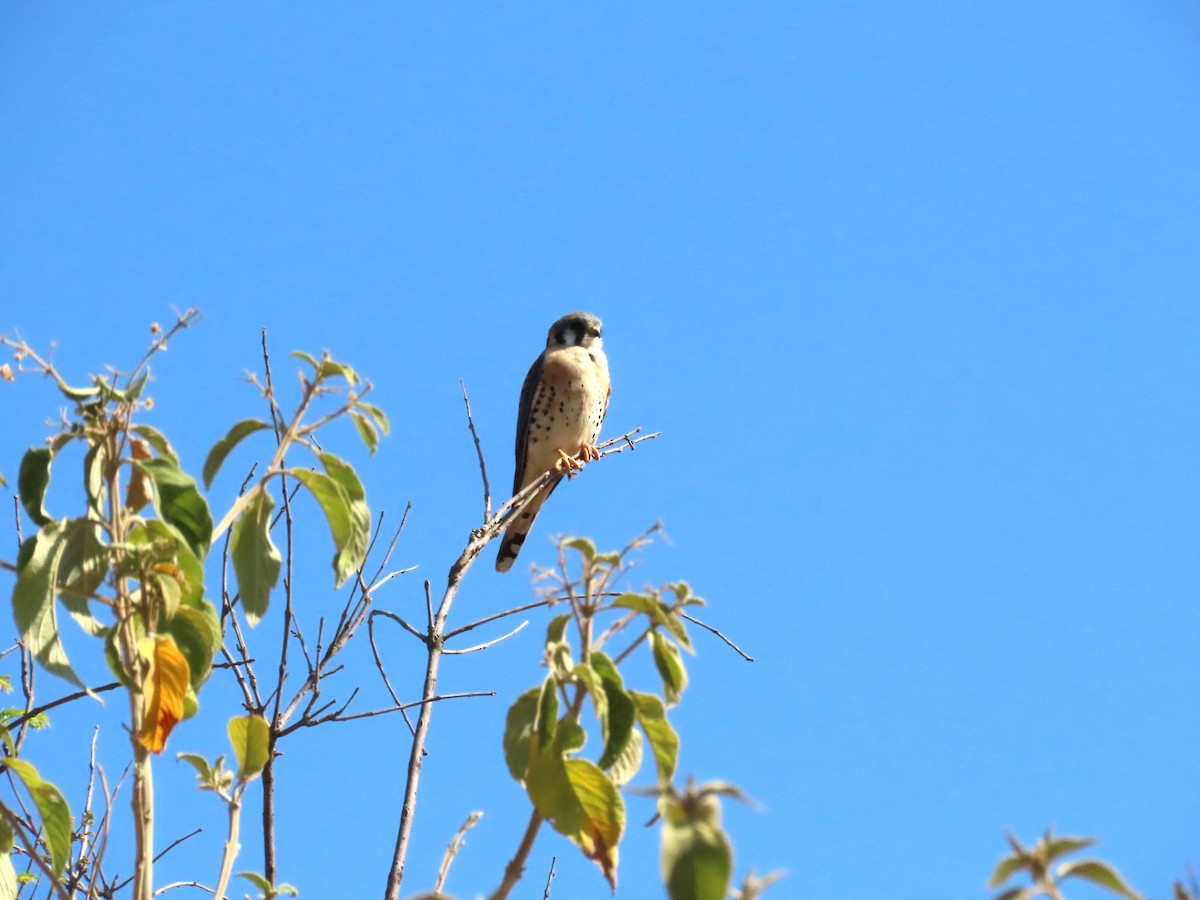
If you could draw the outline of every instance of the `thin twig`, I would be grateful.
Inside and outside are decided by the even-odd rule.
[[[305,725],[311,725],[322,724],[326,722],[347,722],[391,713],[446,700],[482,697],[496,697],[496,691],[472,691],[439,695],[426,699],[416,700],[390,707],[346,715],[339,713],[311,722],[299,722],[289,727],[285,733],[289,733]]]
[[[444,637],[447,642],[457,636],[470,631],[478,627],[496,620],[536,608],[553,604],[556,600],[550,599],[545,599],[512,608],[477,620],[447,633]]]
[[[111,691],[121,686],[118,681],[94,688],[78,691],[37,707],[32,708],[7,724],[10,729],[24,723],[41,714],[57,707],[92,695]]]
[[[427,641],[427,635],[422,633],[397,614],[388,610],[377,609],[372,611],[371,618],[377,615],[390,619],[396,622],[408,632],[423,642]]]
[[[203,829],[198,827],[191,832],[177,839],[171,843],[154,857],[155,863],[175,847],[194,836],[201,833]]]
[[[752,663],[755,659],[743,651],[720,631],[714,627],[679,610],[677,610],[678,615],[690,622],[703,628],[715,635],[736,652],[745,660]]]
[[[478,811],[471,813],[461,826],[455,836],[447,847],[442,860],[433,892],[436,895],[441,895],[451,864],[463,844],[466,834],[483,816],[483,812]]]
[[[506,634],[485,643],[468,648],[462,649],[452,649],[444,648],[442,652],[447,655],[462,655],[476,652],[487,649],[507,639],[512,637],[518,633],[529,624],[527,619],[514,629]]]
[[[462,391],[469,427],[474,443],[478,459],[483,486],[484,498],[484,510],[483,521],[487,521],[491,516],[491,495],[485,460],[480,441],[473,419],[469,398],[464,381],[460,379],[460,386]]]
[[[544,891],[543,900],[550,900],[550,895],[551,883],[555,875],[556,857],[552,856],[552,860]]]
[[[154,896],[157,896],[173,889],[189,887],[201,890],[209,894],[216,895],[215,890],[201,883],[194,881],[181,881],[166,885],[154,891]]]

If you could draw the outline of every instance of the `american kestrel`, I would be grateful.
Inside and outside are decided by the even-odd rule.
[[[530,367],[521,392],[516,435],[514,495],[547,471],[554,469],[560,473],[514,517],[502,539],[496,562],[496,571],[507,572],[515,560],[540,509],[565,474],[570,478],[586,461],[597,458],[596,443],[607,409],[611,390],[607,360],[602,348],[601,320],[585,312],[573,312],[557,320],[549,330],[545,350]]]

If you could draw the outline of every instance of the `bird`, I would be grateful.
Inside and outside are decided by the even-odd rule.
[[[558,319],[549,329],[545,350],[533,363],[525,379],[520,396],[515,447],[514,495],[552,469],[559,473],[518,512],[502,537],[496,561],[497,572],[507,572],[512,566],[542,506],[564,476],[573,477],[587,461],[600,457],[595,445],[610,401],[611,387],[608,364],[603,348],[601,319],[587,312],[572,312]]]

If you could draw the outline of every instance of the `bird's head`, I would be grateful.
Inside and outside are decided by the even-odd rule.
[[[558,319],[551,327],[548,334],[547,343],[548,348],[579,346],[589,349],[595,349],[601,346],[602,321],[597,317],[585,312],[572,312]]]

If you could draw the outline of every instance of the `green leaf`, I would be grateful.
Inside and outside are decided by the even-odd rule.
[[[236,873],[236,875],[249,881],[258,889],[263,892],[262,897],[266,900],[273,900],[277,897],[282,896],[294,897],[298,895],[298,890],[293,886],[289,884],[272,885],[265,877],[255,872],[245,871]]]
[[[623,593],[614,600],[613,607],[627,608],[642,612],[658,619],[660,604],[656,598],[648,595],[632,593]]]
[[[644,757],[644,743],[641,732],[635,729],[631,732],[630,737],[621,753],[605,771],[617,786],[624,786],[637,775],[641,768]]]
[[[170,525],[162,521],[151,519],[137,522],[130,531],[129,542],[134,545],[150,547],[153,551],[153,557],[156,562],[172,564],[178,568],[178,573],[182,578],[180,602],[185,605],[200,608],[204,591],[203,568],[183,535]]]
[[[564,546],[577,550],[581,555],[585,559],[589,562],[593,561],[596,555],[596,548],[594,542],[585,537],[577,537],[565,541]]]
[[[298,468],[290,469],[289,473],[307,487],[322,509],[330,529],[336,550],[333,562],[335,573],[335,586],[340,587],[362,564],[369,541],[370,520],[360,483],[351,468],[330,454],[319,454],[329,473],[325,474]],[[356,484],[355,496],[349,495],[345,485]]]
[[[577,723],[569,719],[565,719],[558,724],[556,735],[556,744],[564,754],[571,755],[582,749],[586,743],[587,738],[586,731]]]
[[[569,759],[565,764],[567,778],[584,815],[584,830],[582,834],[571,838],[584,850],[584,855],[598,864],[614,892],[617,884],[618,846],[624,830],[625,812],[623,800],[617,787],[610,778],[595,765],[585,759]]]
[[[49,448],[30,448],[23,457],[19,468],[18,479],[18,490],[21,502],[30,518],[40,528],[53,521],[43,506],[49,484],[52,453]]]
[[[62,530],[64,545],[57,575],[58,595],[75,620],[85,631],[93,636],[101,635],[107,629],[90,613],[89,598],[96,593],[108,572],[109,560],[108,550],[101,538],[98,524],[85,518],[67,520]]]
[[[238,764],[240,781],[248,781],[257,777],[265,766],[269,758],[269,727],[265,717],[252,714],[244,716],[231,718],[228,725],[229,736]]]
[[[119,634],[119,626],[112,626],[105,635],[104,650],[105,660],[110,670],[117,679],[126,689],[136,692],[141,690],[140,686],[129,676],[122,662],[121,654],[118,646]],[[140,620],[135,616],[132,620],[135,624],[136,637],[140,639],[144,634],[144,630],[140,625]]]
[[[691,595],[691,590],[689,584],[684,580],[679,582],[666,585],[675,595],[677,601],[682,603],[686,602]]]
[[[565,635],[567,625],[572,616],[568,614],[554,617],[550,622],[547,629],[546,646],[546,656],[547,662],[553,672],[562,679],[572,672],[573,664],[571,646]]]
[[[551,619],[547,627],[546,645],[549,647],[550,645],[564,640],[566,629],[568,624],[572,617],[570,614],[562,614]]]
[[[155,487],[154,498],[155,509],[159,517],[180,532],[197,558],[203,562],[210,546],[213,528],[213,523],[206,501],[198,489],[194,480],[167,458],[134,461],[135,465],[152,479]]]
[[[681,647],[689,653],[694,655],[694,650],[682,618],[674,611],[664,607],[663,620],[665,626],[676,639]]]
[[[263,876],[257,873],[249,871],[237,872],[237,876],[250,881],[253,886],[260,890],[267,891],[271,891],[271,883]]]
[[[224,764],[225,759],[224,755],[218,756],[211,765],[202,755],[191,753],[178,753],[176,759],[190,763],[197,772],[198,790],[209,790],[220,793],[227,792],[233,783],[233,773],[225,769]]]
[[[103,518],[105,514],[104,510],[106,491],[104,476],[107,459],[107,452],[102,442],[90,446],[84,457],[83,467],[85,495],[91,512],[98,518]]]
[[[201,600],[198,607],[181,605],[175,616],[160,629],[173,637],[181,653],[188,663],[191,688],[196,691],[205,682],[211,673],[214,656],[222,644],[221,628],[215,607],[209,600]]]
[[[70,857],[73,828],[73,819],[66,799],[55,785],[42,779],[33,763],[17,758],[6,759],[7,767],[19,776],[32,797],[41,818],[43,837],[51,858],[51,868],[56,875],[62,873]]]
[[[210,488],[213,480],[230,452],[246,437],[257,432],[271,428],[269,424],[261,420],[252,418],[240,421],[233,426],[226,435],[211,448],[205,460],[202,471],[202,478],[206,491]]]
[[[669,784],[673,778],[676,770],[680,743],[677,734],[667,719],[665,706],[662,700],[654,694],[630,691],[630,696],[635,706],[638,723],[649,741],[655,760],[659,784]]]
[[[150,369],[147,365],[139,376],[135,375],[126,391],[126,395],[131,401],[139,398],[144,390],[145,385],[148,383],[150,375]]]
[[[379,442],[379,433],[373,421],[355,410],[351,410],[350,415],[361,439],[368,450],[369,454],[373,455]]]
[[[595,651],[589,655],[589,663],[601,679],[607,699],[607,715],[600,720],[605,741],[605,746],[597,765],[606,771],[622,756],[633,734],[635,715],[634,702],[625,691],[621,677],[611,660],[603,653]]]
[[[14,841],[13,833],[5,821],[0,820],[0,900],[16,900],[19,890],[17,877],[10,855]]]
[[[668,895],[673,900],[724,900],[729,890],[732,871],[732,847],[719,825],[708,821],[690,821],[677,825],[664,817],[661,862]]]
[[[537,739],[535,743],[540,748],[544,748],[550,745],[557,729],[558,705],[557,687],[553,676],[548,676],[542,686],[538,702],[538,712],[534,727],[534,735]]]
[[[632,593],[624,593],[617,597],[613,604],[616,608],[627,608],[642,612],[653,618],[660,625],[673,635],[689,653],[694,652],[688,634],[681,618],[667,605],[657,597],[649,595]]]
[[[1097,843],[1096,839],[1080,837],[1052,837],[1047,833],[1044,853],[1047,862],[1052,862],[1064,855],[1093,846]]]
[[[375,405],[359,400],[357,406],[371,416],[375,424],[384,435],[390,434],[390,423],[386,415],[381,408]]]
[[[339,376],[344,377],[351,386],[355,386],[361,379],[350,365],[333,360],[326,352],[322,359],[317,373],[318,377],[322,379]]]
[[[53,522],[23,543],[19,556],[24,558],[12,595],[15,621],[19,632],[27,647],[47,670],[83,688],[84,686],[71,667],[60,639],[56,608],[54,600],[58,569],[63,549],[63,533]]]
[[[557,741],[542,749],[534,741],[531,745],[530,763],[525,781],[528,794],[538,812],[559,831],[579,846],[586,857],[598,863],[614,891],[616,884],[617,848],[624,826],[624,805],[616,785],[594,763],[581,759],[565,760]]]
[[[1037,893],[1035,889],[1027,887],[1017,887],[1005,891],[995,897],[994,900],[1031,900]]]
[[[140,437],[153,447],[160,455],[178,466],[179,462],[178,456],[164,434],[152,426],[141,424],[131,427],[132,432]]]
[[[529,747],[536,723],[541,688],[532,688],[520,696],[508,710],[503,742],[506,763],[513,778],[519,782],[524,779],[529,763]]]
[[[319,363],[312,355],[300,350],[294,350],[288,355],[301,360],[309,364],[314,371],[314,375],[319,369]]]
[[[587,663],[581,663],[572,669],[570,675],[585,687],[591,697],[596,715],[599,721],[606,722],[608,715],[608,696],[605,691],[603,681],[598,673]]]
[[[84,388],[76,388],[60,383],[59,388],[61,392],[67,399],[80,403],[96,397],[100,394],[100,387],[96,385]]]
[[[251,626],[255,626],[267,610],[270,593],[278,581],[281,570],[281,555],[270,536],[271,514],[275,504],[270,494],[265,490],[259,489],[233,526],[230,545],[232,559],[243,609]]]
[[[209,785],[212,781],[213,771],[206,758],[199,754],[182,752],[176,755],[177,760],[186,762],[193,766],[197,773],[198,780],[204,785]]]
[[[1016,873],[1030,868],[1030,860],[1014,854],[1006,857],[998,863],[987,884],[988,889],[994,889],[1000,887]]]
[[[162,602],[161,620],[168,623],[175,615],[180,605],[182,590],[180,582],[173,574],[165,572],[156,572],[147,580],[146,587],[151,588],[151,595],[157,594]]]
[[[1088,859],[1065,863],[1058,868],[1059,879],[1072,877],[1086,880],[1129,900],[1142,900],[1142,896],[1130,887],[1113,868],[1103,861],[1092,859]]]
[[[654,662],[663,682],[664,696],[668,706],[676,705],[687,686],[687,674],[678,647],[658,631],[652,631],[651,640]]]
[[[334,564],[337,579],[336,584],[340,585],[363,565],[370,542],[371,514],[366,502],[365,490],[354,468],[332,453],[320,452],[318,456],[328,476],[334,480],[343,491],[348,500],[351,528],[349,539],[344,546],[340,546]]]

